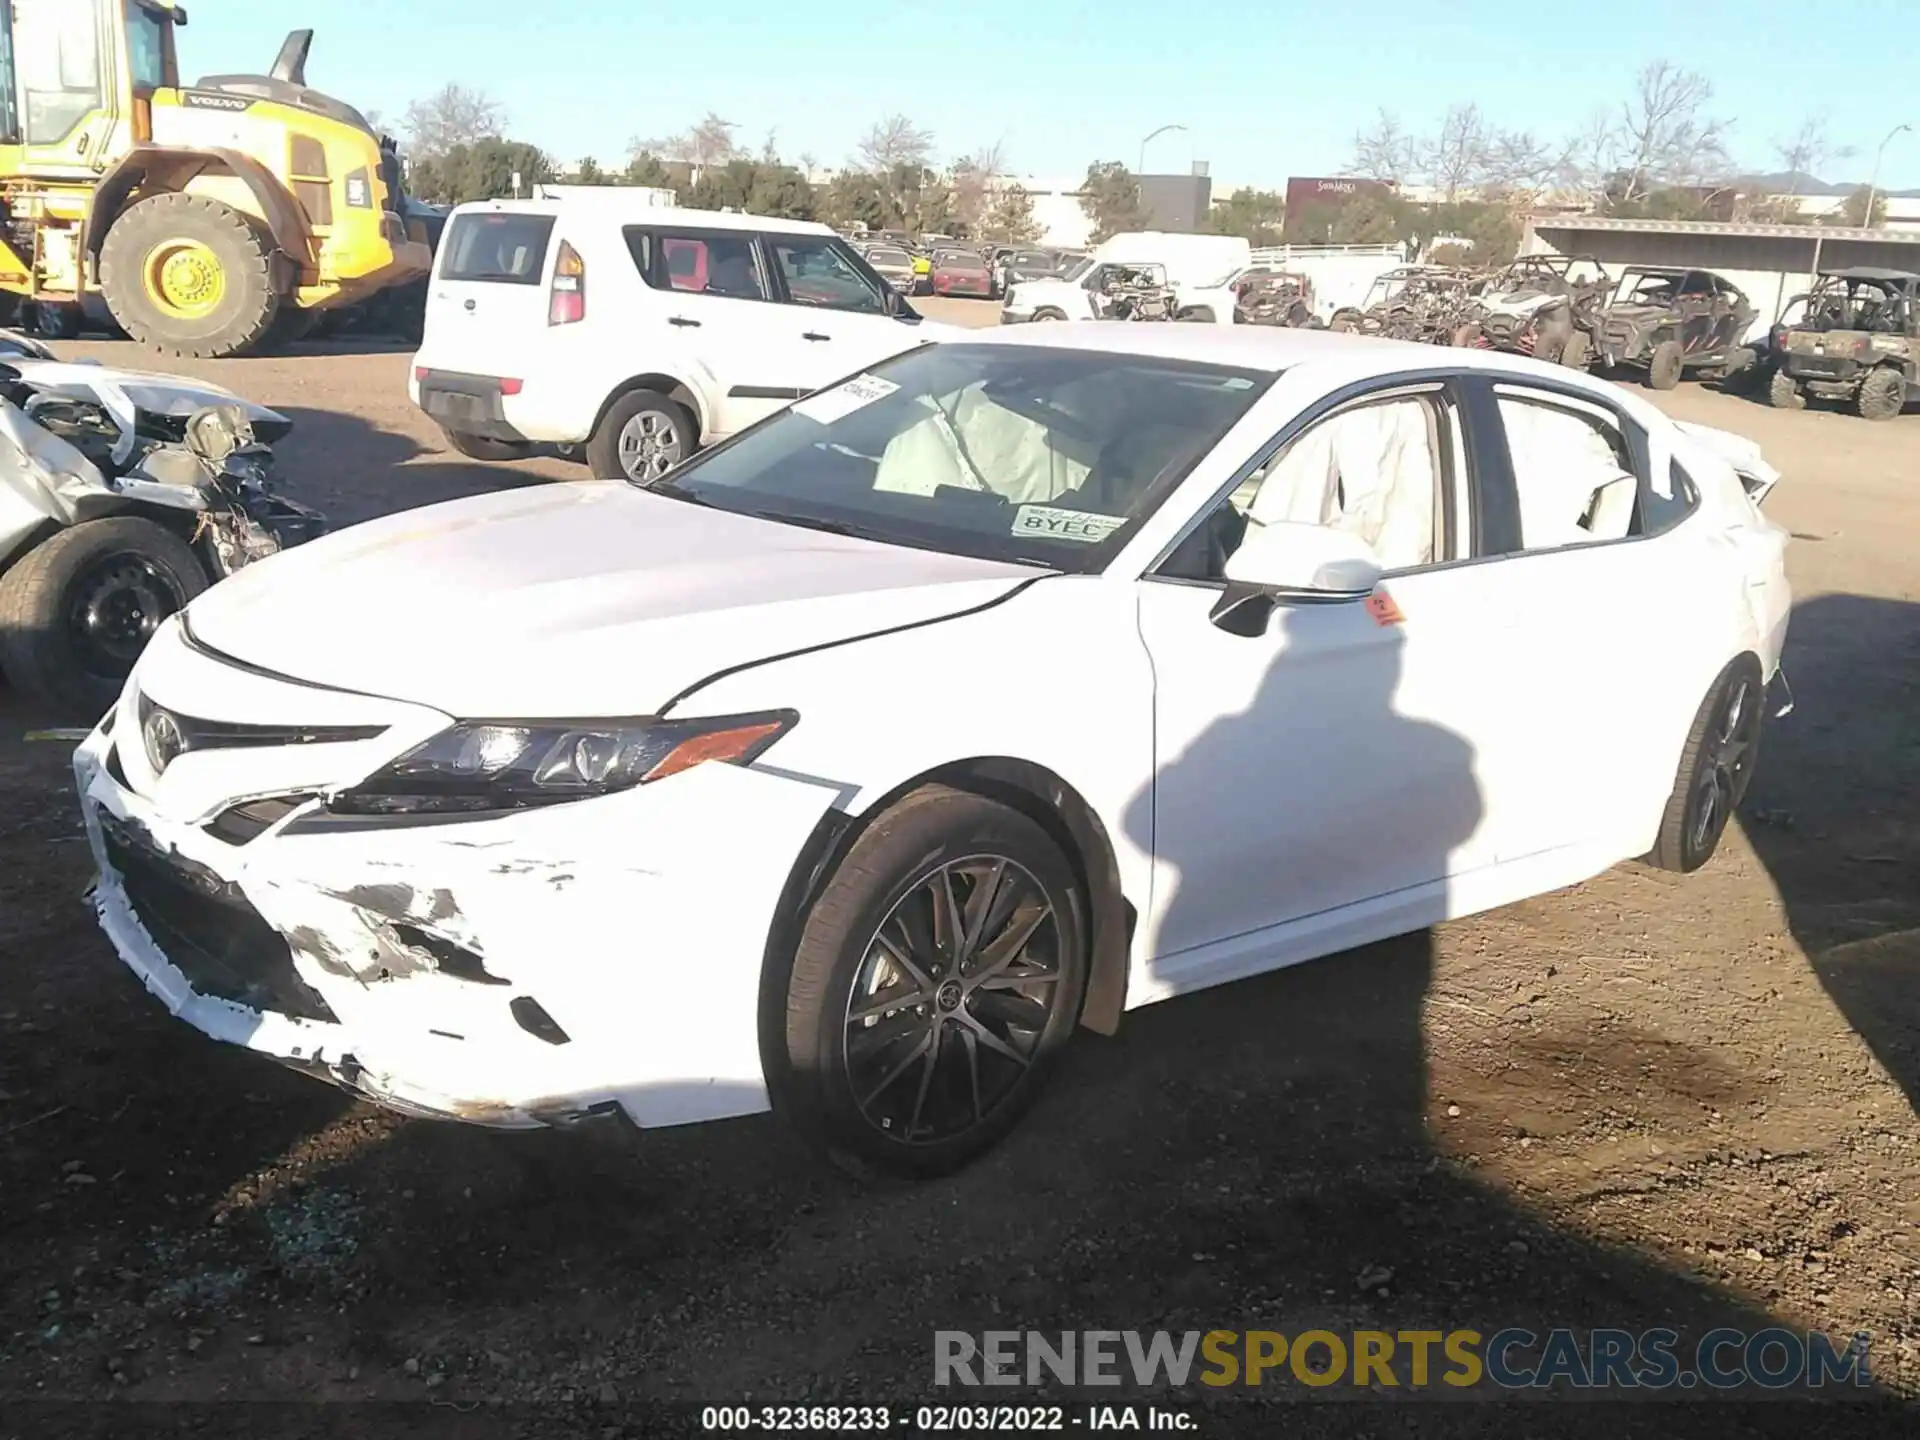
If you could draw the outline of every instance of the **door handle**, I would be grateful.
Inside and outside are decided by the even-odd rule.
[[[808,341],[829,341],[833,338],[830,335],[817,332],[803,332],[802,338]]]
[[[692,328],[699,328],[702,322],[681,316],[673,316],[668,319],[669,324],[677,327]]]

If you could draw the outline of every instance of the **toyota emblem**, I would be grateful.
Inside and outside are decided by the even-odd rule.
[[[143,727],[143,739],[146,756],[155,775],[161,775],[173,760],[188,748],[186,737],[177,719],[167,711],[156,707],[147,714]]]

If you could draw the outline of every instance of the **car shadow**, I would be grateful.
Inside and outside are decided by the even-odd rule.
[[[1797,696],[1793,715],[1769,726],[1762,762],[1743,808],[1743,828],[1780,894],[1791,932],[1836,1007],[1920,1115],[1920,858],[1920,610],[1920,603],[1832,593],[1806,600],[1794,608],[1784,662]]]
[[[289,496],[324,510],[333,529],[387,514],[459,498],[547,483],[571,469],[551,451],[508,463],[477,461],[458,455],[437,434],[429,441],[370,423],[356,414],[297,406],[276,407],[294,422],[293,429],[275,449],[277,470]]]

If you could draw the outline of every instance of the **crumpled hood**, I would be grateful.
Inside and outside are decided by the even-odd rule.
[[[998,597],[1037,573],[1031,568],[849,538],[705,508],[611,481],[540,486],[425,507],[347,529],[248,566],[191,603],[185,618],[195,639],[233,658],[300,680],[432,706],[459,718],[650,714],[684,688],[722,669],[963,611]]]

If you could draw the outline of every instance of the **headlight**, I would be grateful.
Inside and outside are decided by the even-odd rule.
[[[392,814],[504,811],[608,794],[656,781],[706,762],[748,764],[797,723],[797,712],[785,710],[717,717],[564,722],[462,721],[419,745],[361,783],[331,798],[329,808],[341,814]]]

